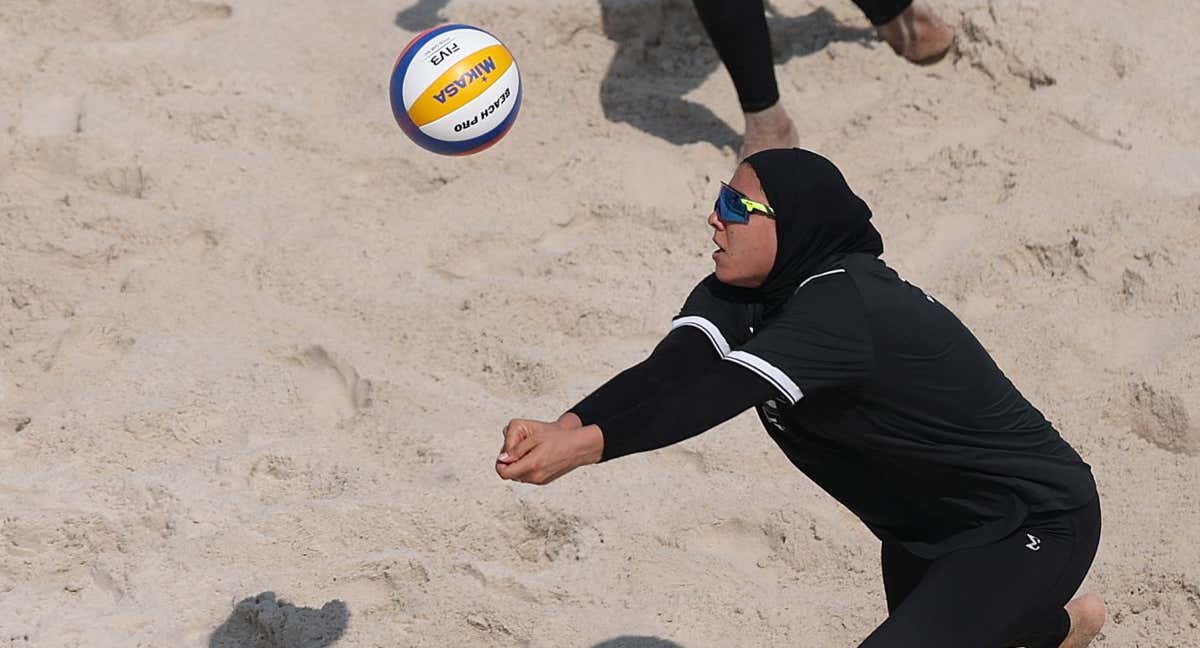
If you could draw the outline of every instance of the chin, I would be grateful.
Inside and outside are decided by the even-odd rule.
[[[742,288],[757,288],[761,286],[763,282],[761,278],[753,277],[749,277],[731,272],[727,269],[723,268],[718,265],[714,273],[719,281],[727,285]]]
[[[718,280],[722,283],[732,286],[746,288],[755,287],[743,277],[740,277],[734,274],[724,271],[720,268],[716,268],[715,274]]]

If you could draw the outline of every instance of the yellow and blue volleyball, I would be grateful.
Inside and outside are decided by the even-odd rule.
[[[508,49],[490,33],[468,25],[452,24],[429,29],[414,37],[398,57],[391,76],[390,97],[394,117],[401,128],[416,144],[432,152],[447,155],[466,155],[484,150],[502,138],[515,122],[521,102],[521,86],[518,66]]]

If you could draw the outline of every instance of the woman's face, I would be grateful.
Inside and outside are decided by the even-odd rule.
[[[752,212],[748,223],[726,223],[719,220],[715,208],[708,218],[708,223],[715,231],[712,239],[718,248],[713,254],[716,276],[722,283],[745,288],[755,288],[762,285],[773,266],[777,250],[777,242],[775,224],[771,218],[759,212]],[[740,164],[728,184],[752,200],[769,205],[757,176],[748,164]]]

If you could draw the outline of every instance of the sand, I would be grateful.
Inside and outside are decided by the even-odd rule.
[[[683,0],[502,0],[212,3],[181,0],[4,0],[0,5],[0,645],[18,648],[90,646],[525,646],[556,647],[853,646],[886,616],[874,540],[859,523],[792,468],[749,415],[675,448],[580,470],[545,488],[501,482],[492,470],[503,424],[514,416],[548,418],[654,346],[691,285],[711,267],[705,219],[717,181],[731,174],[741,121],[731,84]],[[960,51],[926,69],[896,58],[849,2],[778,0],[773,24],[782,97],[807,146],[832,158],[874,210],[893,266],[958,312],[1014,380],[1093,466],[1104,499],[1105,540],[1085,587],[1107,598],[1111,618],[1097,647],[1200,647],[1200,204],[1200,23],[1187,2],[936,2],[960,33]],[[514,130],[494,149],[466,159],[440,158],[415,148],[391,121],[386,90],[393,59],[413,33],[441,19],[486,26],[513,48],[525,77],[525,102]]]

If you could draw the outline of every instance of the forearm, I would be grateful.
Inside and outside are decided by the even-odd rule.
[[[559,422],[578,420],[577,426],[589,425],[624,410],[641,401],[655,397],[677,382],[704,370],[718,361],[720,356],[704,334],[693,327],[678,327],[663,339],[647,359],[623,371],[597,389],[570,409],[559,418]]]
[[[665,393],[605,418],[599,422],[603,444],[602,461],[634,453],[658,449],[695,436],[730,419],[749,408],[779,395],[776,389],[757,375],[732,362],[718,362],[709,370],[682,383]]]

